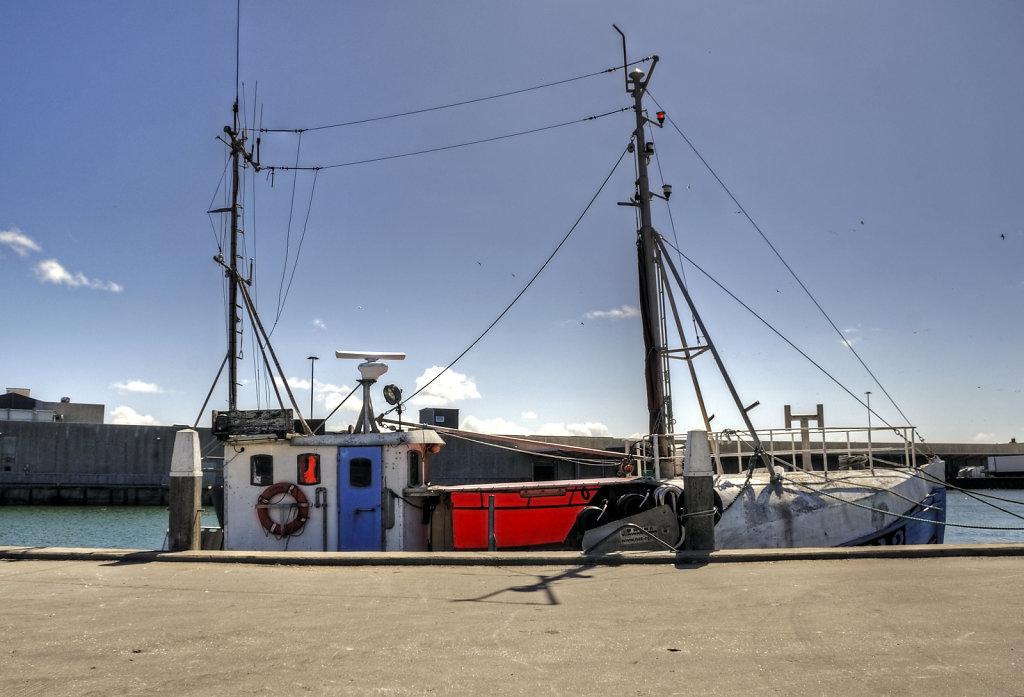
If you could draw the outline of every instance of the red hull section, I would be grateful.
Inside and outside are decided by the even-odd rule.
[[[489,499],[493,496],[495,509],[494,532],[498,549],[554,548],[561,545],[572,529],[580,512],[588,505],[603,483],[577,484],[571,486],[549,483],[547,487],[531,484],[521,485],[513,491],[506,487],[484,487],[451,491],[453,541],[456,550],[488,550],[488,521]]]

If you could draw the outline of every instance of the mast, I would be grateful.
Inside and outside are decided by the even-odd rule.
[[[636,142],[637,182],[637,202],[640,212],[640,227],[637,240],[639,276],[640,305],[643,328],[645,355],[645,376],[648,395],[649,433],[653,435],[666,435],[671,418],[664,361],[667,347],[661,321],[659,285],[660,276],[658,255],[657,234],[652,224],[650,204],[651,196],[648,173],[648,161],[653,152],[653,144],[646,141],[644,127],[648,120],[644,115],[642,101],[651,75],[658,59],[654,56],[650,72],[646,75],[639,67],[629,74],[630,91],[634,99],[636,128],[633,134]]]
[[[623,58],[626,91],[633,96],[636,125],[630,150],[635,153],[638,175],[635,194],[632,201],[619,204],[637,207],[640,211],[640,225],[637,238],[639,290],[639,302],[642,320],[645,356],[645,380],[648,398],[649,433],[658,444],[658,457],[672,456],[672,447],[667,438],[657,438],[668,433],[672,421],[670,395],[666,362],[668,354],[663,319],[660,284],[661,278],[657,233],[652,226],[650,203],[651,196],[648,173],[648,162],[653,153],[653,143],[648,143],[643,128],[648,122],[661,127],[662,114],[657,123],[645,118],[642,100],[659,56],[652,56],[650,72],[646,74],[638,68],[627,74],[626,37],[617,26],[612,25],[622,38]]]
[[[654,152],[653,143],[646,140],[644,128],[647,123],[662,127],[665,116],[663,112],[657,112],[657,121],[650,120],[644,114],[642,100],[658,60],[655,54],[650,70],[646,75],[638,68],[626,74],[626,90],[633,96],[636,125],[634,133],[637,170],[636,192],[633,201],[622,204],[638,207],[640,211],[640,226],[637,239],[641,314],[645,349],[645,376],[648,396],[649,430],[655,449],[655,460],[673,457],[674,443],[664,435],[671,432],[673,421],[671,405],[671,390],[667,362],[673,352],[669,350],[662,293],[668,294],[675,315],[676,309],[671,298],[670,287],[664,275],[664,261],[668,265],[705,340],[706,347],[686,348],[682,348],[682,358],[688,362],[706,428],[710,431],[710,423],[693,367],[693,358],[706,349],[711,351],[722,376],[751,436],[755,452],[775,482],[780,480],[755,431],[747,413],[751,407],[744,406],[686,288],[665,251],[660,237],[652,225],[650,203],[653,196],[649,186],[648,163]],[[624,72],[627,65],[625,37],[616,25],[612,25],[622,37]],[[672,188],[665,184],[661,198],[667,201]],[[674,462],[668,470],[669,477],[676,473]],[[682,331],[677,314],[676,321],[682,339]]]
[[[253,166],[254,170],[259,171],[260,165],[251,152],[245,151],[246,132],[240,128],[238,101],[237,96],[233,106],[233,126],[224,126],[224,132],[230,140],[232,163],[232,196],[230,208],[231,221],[230,256],[225,273],[229,284],[228,311],[228,348],[227,353],[229,390],[228,411],[237,411],[237,395],[238,377],[237,373],[238,351],[238,337],[241,332],[241,321],[239,299],[239,282],[241,278],[238,269],[238,245],[239,235],[243,233],[239,226],[239,192],[242,167],[247,163]]]
[[[244,144],[238,140],[238,102],[236,98],[233,108],[233,128],[224,128],[231,140],[232,160],[232,196],[230,213],[231,219],[231,230],[229,268],[227,273],[229,284],[228,313],[228,325],[229,411],[237,411],[237,383],[238,337],[241,319],[239,315],[238,296],[238,271],[237,267],[238,253],[239,218],[238,211],[239,206],[238,199],[241,161],[240,154]]]

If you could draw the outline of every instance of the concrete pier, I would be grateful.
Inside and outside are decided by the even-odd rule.
[[[978,545],[944,549],[950,556],[910,558],[831,550],[797,550],[707,554],[701,558],[648,553],[602,565],[573,554],[486,553],[454,555],[312,553],[292,556],[251,553],[172,553],[0,548],[0,593],[9,600],[0,616],[0,694],[65,696],[125,694],[170,695],[248,694],[415,695],[521,694],[724,695],[1021,695],[1024,676],[1020,579],[1024,573],[1024,545]]]

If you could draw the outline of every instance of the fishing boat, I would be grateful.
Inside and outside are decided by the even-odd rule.
[[[617,462],[617,476],[587,479],[432,486],[431,462],[453,432],[430,425],[391,425],[373,413],[371,394],[390,361],[405,359],[401,352],[337,351],[339,359],[358,359],[363,408],[356,426],[343,433],[316,433],[304,419],[282,373],[280,377],[292,406],[275,410],[239,411],[234,391],[236,346],[228,344],[229,409],[214,413],[214,434],[224,442],[224,548],[236,550],[340,551],[558,549],[600,554],[637,550],[719,549],[941,543],[945,513],[944,462],[918,454],[919,441],[912,427],[825,429],[822,414],[792,416],[786,428],[762,434],[755,429],[663,240],[651,224],[651,198],[669,198],[670,186],[652,194],[646,167],[654,149],[644,130],[664,125],[664,112],[650,119],[642,103],[658,57],[647,71],[627,69],[623,36],[623,70],[637,124],[629,139],[639,177],[628,205],[636,208],[639,281],[649,419],[649,433],[618,453],[590,453]],[[692,363],[709,355],[718,366],[742,422],[742,428],[714,433]],[[673,358],[687,363],[704,423],[685,433],[674,433],[668,364]],[[229,281],[229,327],[238,324],[237,310],[244,306],[273,364],[279,367],[237,264],[233,238],[229,260],[217,257]],[[233,157],[235,198],[230,206],[219,211],[232,214],[232,231],[237,230],[239,169],[259,165],[237,121],[225,130]],[[699,330],[700,344],[687,344],[677,308],[677,292]],[[401,390],[388,384],[382,394],[390,404],[401,404]],[[898,442],[880,445],[879,432]],[[679,334],[670,341],[667,329],[675,327]]]

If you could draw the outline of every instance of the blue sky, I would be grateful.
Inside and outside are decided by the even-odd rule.
[[[615,22],[627,33],[630,59],[660,55],[649,89],[793,268],[909,419],[932,441],[1002,441],[1024,436],[1021,306],[1024,299],[1024,5],[1018,2],[649,2],[626,11],[622,2],[265,2],[242,0],[239,74],[246,118],[269,128],[310,128],[465,101],[598,72],[622,63]],[[0,386],[27,388],[39,399],[104,403],[109,423],[192,424],[225,354],[224,289],[217,265],[220,219],[205,212],[224,204],[225,147],[216,139],[230,121],[235,89],[235,2],[0,2],[0,154],[0,291],[5,299]],[[255,295],[299,404],[309,409],[310,355],[315,355],[314,416],[320,417],[355,385],[356,363],[333,358],[335,349],[405,351],[384,379],[411,393],[433,367],[447,365],[493,321],[543,263],[594,196],[628,141],[633,116],[627,112],[486,144],[319,171],[246,173],[246,257],[255,257]],[[464,426],[484,431],[629,436],[646,428],[635,271],[633,210],[615,204],[632,196],[634,173],[626,159],[548,268],[499,324],[417,404],[460,408]],[[670,207],[656,200],[655,228],[787,336],[893,424],[903,420],[677,132],[656,131],[652,181],[674,185]],[[441,147],[577,120],[629,106],[620,71],[468,106],[332,129],[262,135],[263,165],[327,166]],[[758,427],[780,427],[784,403],[806,412],[823,401],[830,425],[863,425],[866,410],[786,347],[690,266],[687,281],[721,350]],[[252,332],[244,331],[241,406],[268,406],[266,379],[253,368]],[[708,365],[700,369],[717,428],[739,425]],[[674,388],[679,431],[699,427],[681,363]],[[223,379],[209,408],[226,408]],[[356,414],[343,408],[331,424],[351,424]]]

